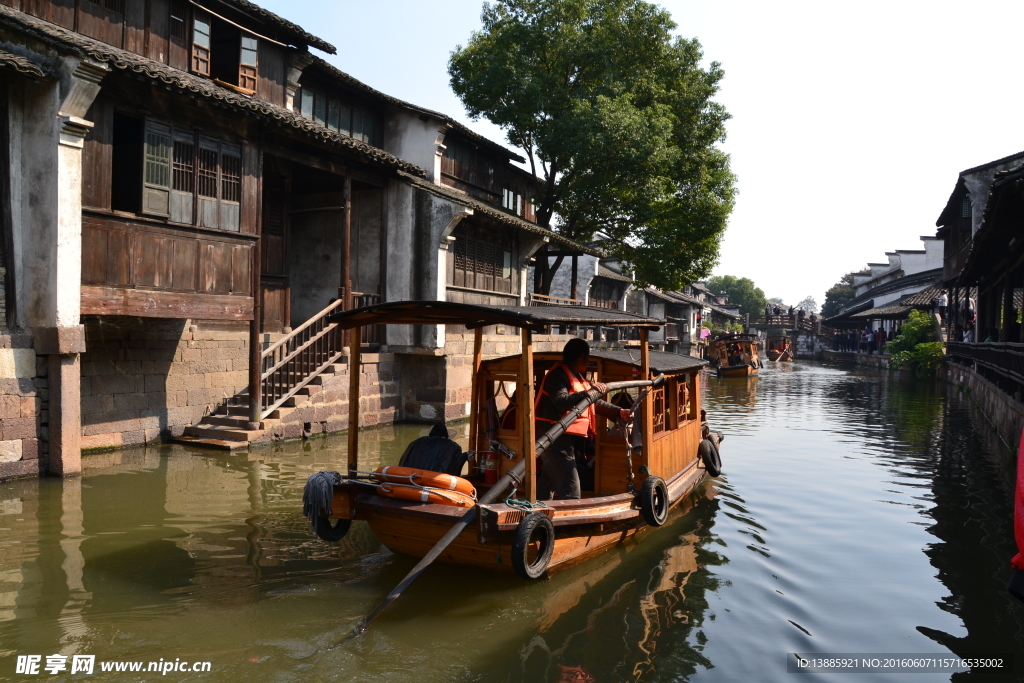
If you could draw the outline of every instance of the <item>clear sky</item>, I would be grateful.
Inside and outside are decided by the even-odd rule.
[[[845,273],[885,259],[885,251],[920,248],[919,236],[930,235],[960,170],[1024,150],[1024,64],[1019,51],[1024,2],[976,0],[970,3],[935,0],[858,1],[669,0],[660,4],[670,10],[682,36],[699,38],[708,60],[720,61],[726,74],[718,99],[732,113],[725,149],[730,153],[740,192],[715,273],[749,277],[767,293],[795,304],[809,294],[822,304],[825,290]],[[449,87],[446,68],[449,53],[479,27],[481,0],[363,0],[255,0],[262,5],[337,46],[339,55],[327,57],[334,65],[381,91],[454,117],[495,140],[504,141],[502,132],[485,121],[470,122]]]

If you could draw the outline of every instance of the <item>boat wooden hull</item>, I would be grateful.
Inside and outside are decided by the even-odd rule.
[[[758,374],[758,369],[747,365],[740,365],[738,366],[720,366],[718,369],[718,376],[727,378],[740,377],[740,378],[752,376]]]
[[[633,495],[625,494],[561,501],[550,501],[536,512],[548,515],[555,527],[555,546],[548,568],[549,575],[565,569],[623,543],[647,528]],[[467,510],[450,506],[422,504],[369,494],[356,497],[353,501],[353,518],[366,520],[377,537],[391,552],[422,558]],[[480,505],[478,519],[447,547],[439,559],[444,562],[512,574],[511,546],[516,527],[527,512],[502,504]],[[692,465],[668,482],[670,507],[675,507],[696,489],[706,476],[704,466],[695,460]],[[342,511],[347,501],[337,489],[335,510]]]
[[[775,350],[769,350],[768,354],[770,361],[791,362],[793,359],[791,353],[788,349],[785,351],[780,353],[779,351]]]

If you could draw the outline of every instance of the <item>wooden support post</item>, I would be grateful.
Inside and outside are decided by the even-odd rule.
[[[355,327],[350,330],[349,361],[349,409],[347,442],[348,440],[348,471],[351,478],[358,469],[358,432],[359,424],[360,366],[361,328]]]
[[[648,466],[650,462],[651,449],[653,442],[653,433],[654,417],[653,412],[654,404],[652,391],[645,400],[645,405],[643,411],[642,440],[642,464]],[[649,346],[648,342],[649,330],[645,328],[640,328],[640,362],[641,366],[640,379],[645,380],[651,379],[650,372]]]
[[[570,298],[574,300],[578,298],[578,285],[577,281],[578,273],[578,255],[574,252],[571,257],[571,289]]]
[[[351,294],[352,290],[351,275],[351,176],[345,176],[343,187],[343,226],[340,282],[339,287],[339,296],[343,302],[342,307],[344,311],[352,308]]]
[[[481,388],[478,378],[482,361],[482,344],[483,328],[477,327],[474,332],[473,363],[472,367],[471,390],[470,425],[469,449],[473,451],[480,451],[478,442],[479,436],[480,409],[481,403],[479,394]]]
[[[262,245],[261,225],[257,225],[257,232],[258,238],[252,251],[252,268],[253,318],[250,324],[249,345],[249,408],[248,427],[253,430],[258,429],[262,414],[261,390],[262,380],[262,345],[260,339],[262,328]]]
[[[1016,320],[1013,307],[1013,287],[1011,279],[1011,274],[1009,271],[1004,274],[1004,283],[1002,295],[1002,309],[999,341],[1004,342],[1008,341],[1010,331],[1013,327]]]
[[[520,427],[522,438],[520,446],[520,453],[526,460],[526,469],[523,484],[527,500],[531,503],[537,503],[537,481],[535,447],[535,428],[533,411],[534,405],[534,385],[532,333],[528,328],[521,328],[522,351],[516,403],[521,422]]]

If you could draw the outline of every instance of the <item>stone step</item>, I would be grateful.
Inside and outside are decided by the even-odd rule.
[[[187,435],[171,438],[172,442],[187,446],[230,451],[248,449],[248,441],[235,441],[212,438],[206,438]]]
[[[208,424],[229,427],[244,430],[249,426],[248,413],[245,417],[210,415],[204,417],[200,424]],[[260,430],[265,428],[260,422]]]
[[[263,430],[247,430],[209,424],[201,421],[198,425],[185,428],[184,435],[213,439],[218,439],[228,441],[236,441],[247,442],[262,435]]]

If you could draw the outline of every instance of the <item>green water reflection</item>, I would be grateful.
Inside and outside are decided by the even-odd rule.
[[[708,379],[705,403],[713,423],[727,433],[724,476],[705,485],[659,530],[552,578],[532,583],[457,567],[435,566],[361,639],[332,649],[409,569],[413,561],[390,554],[360,522],[342,543],[329,545],[313,538],[300,514],[302,484],[312,471],[343,468],[346,456],[343,436],[240,455],[197,454],[174,446],[94,456],[82,478],[0,483],[0,677],[13,678],[17,654],[93,654],[101,661],[209,660],[210,674],[169,673],[167,680],[575,681],[786,680],[786,652],[1024,652],[1024,611],[1003,590],[1013,549],[1010,516],[1013,459],[963,396],[941,384],[906,382],[864,371],[797,364],[770,367],[750,381]],[[360,458],[367,468],[395,462],[406,444],[428,428],[404,425],[365,432]],[[1014,680],[1004,674],[964,671],[953,680]],[[911,680],[950,680],[949,674],[917,674]],[[127,676],[96,672],[97,681]]]

